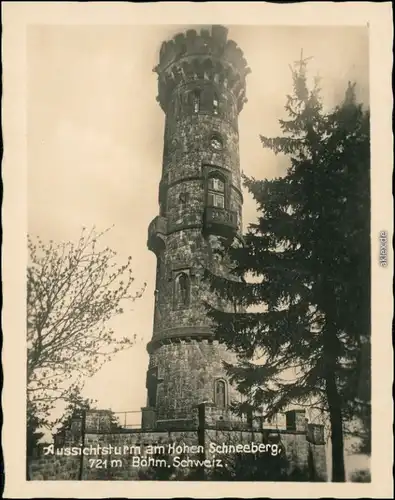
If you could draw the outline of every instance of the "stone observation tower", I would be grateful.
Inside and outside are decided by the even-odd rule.
[[[154,324],[152,339],[148,345],[150,358],[147,376],[147,407],[143,409],[143,428],[165,428],[189,422],[197,404],[204,402],[224,411],[238,395],[230,385],[222,365],[222,360],[231,358],[231,354],[214,340],[202,300],[207,296],[207,285],[203,280],[204,266],[214,266],[218,270],[225,269],[213,252],[220,238],[234,243],[241,236],[242,206],[239,153],[238,116],[246,102],[246,77],[250,71],[242,52],[235,42],[227,39],[227,29],[221,26],[214,26],[209,30],[190,30],[162,44],[158,65],[153,69],[158,75],[158,102],[165,114],[164,144],[162,174],[159,186],[159,215],[154,218],[148,228],[148,247],[157,257]]]
[[[239,244],[242,236],[242,201],[239,158],[238,117],[246,101],[246,77],[249,71],[242,52],[233,41],[227,40],[227,29],[215,25],[209,30],[190,30],[161,45],[159,63],[154,71],[158,74],[158,102],[165,114],[165,126],[162,174],[159,185],[159,213],[148,227],[148,246],[157,258],[154,321],[152,338],[148,345],[149,363],[146,380],[147,404],[142,410],[141,428],[133,429],[126,425],[115,428],[110,411],[93,410],[75,416],[61,439],[59,446],[81,444],[121,447],[134,445],[140,451],[122,455],[123,465],[106,469],[90,467],[88,457],[47,455],[31,471],[31,479],[88,479],[139,480],[154,477],[145,475],[148,466],[137,461],[146,454],[146,446],[172,444],[191,446],[184,456],[195,459],[213,459],[211,444],[282,444],[289,460],[289,472],[307,471],[309,480],[326,481],[326,465],[324,428],[322,424],[307,423],[305,409],[291,409],[267,421],[263,415],[249,415],[245,419],[234,415],[230,409],[231,401],[240,401],[241,396],[229,382],[222,361],[233,361],[235,356],[215,340],[204,304],[206,298],[210,299],[208,283],[204,280],[204,270],[208,267],[218,274],[231,276],[230,268],[224,259],[219,259],[215,251],[220,243]],[[168,470],[170,479],[185,480],[197,468],[188,466]],[[209,467],[200,470],[200,479],[211,478],[214,470]],[[58,470],[58,459],[62,463],[60,476]],[[229,304],[221,302],[219,307],[228,308]],[[228,459],[237,459],[229,450]],[[158,466],[162,480],[164,467]]]

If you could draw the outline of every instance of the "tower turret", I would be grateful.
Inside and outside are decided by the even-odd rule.
[[[148,230],[148,248],[156,254],[157,260],[154,322],[152,339],[148,346],[150,361],[147,377],[147,410],[155,413],[156,426],[167,426],[171,420],[188,419],[194,406],[205,399],[224,409],[236,395],[228,383],[221,361],[233,355],[212,339],[212,331],[202,303],[208,290],[203,278],[204,266],[211,265],[221,266],[215,259],[213,251],[220,238],[231,241],[240,237],[242,229],[242,201],[239,156],[238,116],[246,101],[246,76],[250,71],[241,51],[233,41],[227,39],[227,28],[215,25],[209,30],[190,30],[162,44],[159,63],[154,69],[158,76],[158,93],[157,100],[165,114],[165,125],[162,175],[159,188],[159,214],[151,223]]]

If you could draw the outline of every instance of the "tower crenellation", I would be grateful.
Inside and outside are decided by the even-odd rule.
[[[171,96],[174,90],[181,84],[186,92],[197,80],[203,83],[214,83],[217,90],[233,97],[237,112],[240,112],[246,100],[245,93],[246,77],[250,71],[242,51],[235,42],[227,38],[228,30],[221,26],[214,26],[209,30],[204,28],[199,32],[192,30],[178,34],[168,41],[163,42],[160,52],[159,63],[153,70],[159,75],[159,92],[157,98],[163,110],[167,112],[172,102]]]

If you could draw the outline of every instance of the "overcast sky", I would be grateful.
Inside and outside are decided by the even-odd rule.
[[[145,376],[148,362],[146,346],[152,335],[156,258],[146,247],[148,223],[158,214],[157,195],[161,171],[164,116],[156,101],[158,76],[151,69],[156,65],[162,41],[191,26],[60,26],[30,26],[28,34],[28,162],[29,232],[50,240],[77,240],[82,226],[95,226],[100,230],[115,225],[104,242],[117,252],[120,264],[131,254],[137,290],[145,281],[148,285],[144,297],[132,305],[133,309],[113,323],[122,336],[135,334],[143,340],[129,351],[119,354],[93,378],[87,382],[85,395],[98,400],[98,406],[116,411],[139,410],[146,402]],[[313,56],[308,66],[312,76],[320,75],[325,105],[331,107],[341,99],[349,80],[357,81],[358,98],[368,105],[368,33],[366,28],[346,27],[287,27],[229,26],[229,37],[236,41],[244,53],[252,72],[247,78],[247,102],[239,118],[241,168],[247,174],[259,178],[270,178],[283,174],[285,160],[261,148],[259,134],[270,136],[279,132],[278,119],[284,116],[285,97],[292,85],[289,64],[298,59],[302,48],[306,57]],[[243,214],[244,227],[256,217],[254,204],[246,192]]]

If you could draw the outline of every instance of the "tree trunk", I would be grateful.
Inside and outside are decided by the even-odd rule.
[[[333,371],[326,374],[326,391],[331,427],[332,455],[332,482],[345,482],[344,446],[343,431],[343,423],[340,398],[336,384],[335,375]]]
[[[26,459],[25,463],[26,467],[26,479],[27,481],[31,480],[30,473],[30,462],[29,457],[26,453]]]
[[[336,297],[333,288],[327,280],[324,280],[322,284],[322,291],[323,303],[321,306],[325,312],[326,322],[323,332],[323,359],[325,367],[324,373],[325,381],[325,389],[329,415],[331,428],[332,456],[332,482],[345,482],[344,446],[343,427],[343,407],[341,398],[338,389],[336,377],[339,369],[339,359],[341,351],[341,347],[335,322],[337,317]]]

